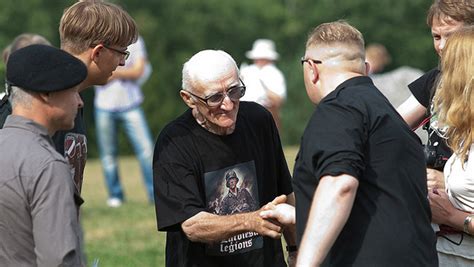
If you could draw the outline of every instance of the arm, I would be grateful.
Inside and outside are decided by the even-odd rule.
[[[416,96],[411,95],[408,99],[397,108],[397,110],[402,117],[409,126],[409,127],[413,129],[418,126],[425,117],[426,115],[426,108],[418,102],[418,100],[414,97]]]
[[[313,199],[308,219],[299,250],[297,262],[297,266],[318,266],[322,263],[333,244],[347,221],[353,205],[358,186],[358,180],[350,175],[345,174],[337,176],[325,176],[321,178]]]
[[[182,223],[181,227],[188,239],[194,242],[212,243],[224,240],[240,233],[251,231],[259,233],[260,235],[267,236],[274,238],[281,238],[281,227],[271,222],[260,217],[259,214],[264,208],[253,212],[228,215],[217,215],[202,211]]]
[[[109,81],[117,79],[133,80],[137,80],[138,79],[143,75],[147,61],[147,59],[143,57],[139,57],[141,58],[137,58],[132,66],[126,68],[120,67],[122,68],[117,68],[112,74],[112,75],[109,79]]]
[[[287,225],[283,228],[283,233],[287,246],[296,246],[296,233],[295,220],[293,220],[293,224]],[[291,267],[295,266],[296,262],[297,251],[289,251],[288,254],[288,263],[289,267]],[[291,194],[287,195],[287,199],[286,204],[294,208],[295,204],[295,196],[293,192]],[[294,217],[294,212],[293,215]]]
[[[442,190],[434,190],[429,192],[429,199],[432,215],[432,220],[434,223],[446,225],[458,230],[463,231],[464,223],[465,218],[470,214],[466,212],[456,209],[452,204],[449,199],[448,195]],[[472,220],[468,228],[473,234],[473,226],[474,220]]]

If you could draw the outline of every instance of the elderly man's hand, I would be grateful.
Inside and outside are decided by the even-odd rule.
[[[263,211],[263,206],[261,209],[253,212],[249,213],[249,217],[246,223],[250,223],[250,229],[252,229],[252,231],[256,232],[263,236],[267,236],[276,239],[281,238],[282,227],[277,222],[270,220],[263,219],[259,214]]]

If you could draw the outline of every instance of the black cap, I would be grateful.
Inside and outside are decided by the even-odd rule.
[[[6,74],[6,82],[11,86],[16,86],[28,90],[40,92],[50,92],[63,90],[71,88],[82,82],[87,76],[87,69],[83,62],[66,52],[55,47],[44,45],[31,45],[15,51],[11,54],[7,63]]]

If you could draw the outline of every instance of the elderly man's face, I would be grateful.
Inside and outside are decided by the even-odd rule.
[[[210,132],[227,134],[232,132],[235,127],[239,106],[239,100],[231,100],[227,94],[221,104],[215,107],[209,107],[205,102],[194,97],[195,109],[203,118],[196,117],[200,120],[205,120],[205,126]],[[217,93],[227,93],[229,89],[241,85],[237,70],[233,69],[224,72],[216,78],[197,82],[195,87],[192,93],[202,98],[206,98]]]

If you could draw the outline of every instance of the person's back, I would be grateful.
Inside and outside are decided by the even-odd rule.
[[[294,169],[293,182],[296,197],[297,233],[300,244],[298,263],[327,266],[436,266],[435,237],[430,225],[430,212],[427,193],[423,151],[419,140],[388,101],[367,76],[367,66],[365,62],[363,37],[359,31],[342,20],[318,25],[308,37],[305,56],[302,60],[304,70],[305,86],[309,97],[317,106],[304,132]]]
[[[32,122],[28,122],[32,128],[44,137],[39,139],[37,135],[17,125],[18,121],[25,120],[20,117],[11,117],[6,122],[5,129],[0,129],[0,151],[14,151],[15,157],[10,153],[0,153],[0,158],[2,174],[0,176],[0,219],[0,234],[3,253],[0,248],[0,263],[16,263],[9,266],[36,266],[39,262],[48,267],[61,262],[70,266],[79,266],[80,253],[76,250],[79,246],[77,236],[63,236],[63,232],[48,236],[49,240],[62,243],[59,247],[41,242],[41,235],[47,234],[42,227],[60,230],[65,226],[72,232],[78,233],[78,226],[76,208],[73,198],[74,187],[67,162],[55,149],[45,129]],[[53,214],[41,210],[47,210],[49,205],[55,202],[64,204],[63,209],[59,211],[61,215],[54,219],[45,217]],[[55,258],[50,255],[63,255],[65,258]],[[44,173],[55,174],[49,177],[43,177]],[[44,259],[38,258],[35,251],[39,252],[38,256]],[[53,249],[59,251],[49,251]]]

